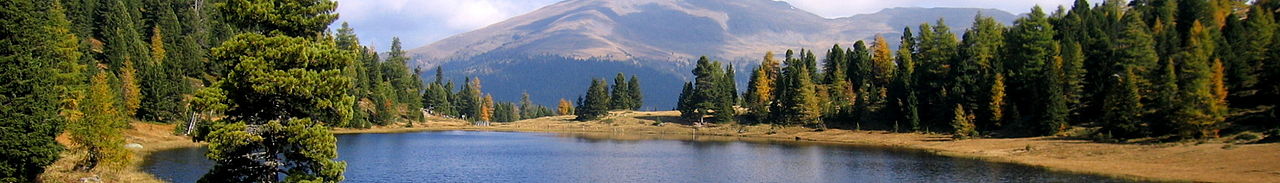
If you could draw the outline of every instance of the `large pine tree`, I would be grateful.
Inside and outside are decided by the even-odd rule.
[[[597,120],[607,115],[610,108],[610,98],[609,94],[608,83],[601,79],[594,79],[590,87],[589,87],[581,105],[576,107],[576,120],[581,121],[586,121]]]
[[[1059,84],[1060,79],[1049,79],[1053,75],[1047,74],[1056,68],[1052,64],[1058,56],[1059,46],[1054,37],[1056,33],[1042,9],[1037,5],[1029,15],[1015,21],[1015,26],[1006,34],[1005,64],[1007,83],[1010,102],[1019,111],[1011,111],[1026,116],[1021,119],[1005,119],[1013,122],[1010,127],[1025,129],[1035,129],[1027,135],[1041,135],[1054,134],[1063,130],[1059,124],[1065,121],[1064,116],[1056,113],[1060,111],[1051,111],[1057,103],[1054,99],[1063,97],[1057,95],[1062,91],[1055,91],[1054,86]]]
[[[0,2],[0,29],[0,57],[0,84],[0,95],[4,104],[0,106],[0,139],[0,182],[32,182],[45,170],[45,166],[54,162],[64,148],[53,139],[62,132],[68,118],[79,118],[74,114],[59,115],[64,109],[67,93],[71,90],[59,90],[58,88],[77,88],[70,85],[83,85],[75,82],[61,82],[54,77],[56,73],[76,72],[67,68],[74,68],[81,55],[77,50],[77,39],[72,33],[70,25],[57,1],[31,0],[9,0]]]
[[[333,160],[337,157],[336,139],[324,125],[329,124],[341,124],[351,119],[355,98],[346,90],[355,85],[352,78],[343,74],[355,61],[354,55],[338,47],[334,41],[319,36],[337,16],[333,12],[338,3],[323,0],[289,1],[269,0],[221,1],[216,7],[239,27],[251,31],[235,36],[212,51],[212,60],[231,63],[236,66],[220,82],[230,107],[221,123],[215,125],[208,137],[210,150],[207,155],[217,163],[203,178],[201,182],[257,182],[296,181],[337,182],[342,180],[345,163]],[[274,7],[265,9],[240,7]],[[288,54],[303,52],[307,55]]]

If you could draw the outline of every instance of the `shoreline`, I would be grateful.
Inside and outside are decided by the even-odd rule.
[[[693,137],[712,140],[775,143],[799,141],[803,143],[879,147],[921,151],[942,156],[1030,166],[1054,171],[1105,176],[1128,180],[1170,182],[1280,182],[1280,162],[1280,143],[1257,144],[1204,143],[1182,142],[1155,144],[1115,144],[1046,137],[952,140],[948,135],[913,133],[893,133],[885,131],[864,131],[833,129],[818,132],[808,128],[765,125],[712,125],[700,128],[666,121],[676,121],[677,112],[628,112],[614,112],[604,120],[587,122],[573,122],[569,116],[558,116],[524,120],[508,123],[495,123],[491,126],[471,126],[465,121],[432,117],[428,122],[409,127],[394,125],[364,129],[332,128],[331,133],[336,134],[408,133],[430,131],[485,131],[551,133],[562,135],[578,135],[594,138],[621,140],[686,139]],[[141,164],[149,153],[179,148],[200,147],[207,144],[191,142],[189,138],[172,134],[172,125],[141,123],[135,123],[135,128],[126,133],[130,143],[142,144],[144,148],[134,150],[134,161],[117,172],[90,172],[103,175],[103,179],[118,182],[165,182],[142,170]],[[64,182],[76,180],[85,173],[68,172],[66,167],[52,165],[43,177]],[[65,158],[54,165],[71,163],[73,158]]]
[[[1280,182],[1280,162],[1280,143],[1240,144],[1209,141],[1193,142],[1175,142],[1151,144],[1105,143],[1093,141],[1055,137],[991,138],[952,140],[949,135],[836,129],[817,131],[807,128],[764,125],[713,125],[696,129],[688,125],[659,121],[676,121],[677,112],[670,111],[654,112],[615,112],[600,121],[575,122],[568,116],[547,117],[507,123],[495,123],[491,126],[469,126],[465,121],[433,122],[410,128],[340,129],[334,129],[333,134],[406,133],[429,131],[484,131],[583,134],[618,140],[685,139],[689,136],[707,136],[737,141],[762,142],[789,142],[798,140],[807,143],[895,148],[921,151],[948,157],[974,159],[991,162],[1018,164],[1062,172],[1097,175],[1129,180],[1167,182]]]

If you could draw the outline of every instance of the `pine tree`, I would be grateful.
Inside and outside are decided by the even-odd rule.
[[[1238,55],[1227,63],[1227,74],[1226,79],[1229,85],[1228,89],[1233,91],[1232,102],[1237,103],[1253,101],[1261,101],[1250,97],[1257,96],[1256,92],[1266,91],[1263,75],[1265,68],[1269,59],[1273,58],[1272,51],[1277,29],[1280,29],[1274,17],[1274,12],[1267,11],[1255,3],[1247,13],[1248,18],[1236,28],[1229,32],[1228,42],[1233,44]]]
[[[1002,104],[1004,101],[996,102],[992,100],[1003,100],[1003,98],[995,99],[992,95],[995,75],[997,71],[996,67],[1001,63],[999,51],[1004,48],[1004,34],[1005,26],[990,17],[980,15],[975,17],[975,25],[965,32],[960,50],[962,59],[956,59],[951,73],[952,83],[952,89],[948,91],[952,96],[952,100],[970,110],[970,115],[977,116],[972,122],[979,128],[986,130],[994,128],[999,125],[997,121],[991,121],[999,118],[993,116],[997,106],[988,106],[992,104]]]
[[[105,43],[104,53],[111,68],[116,70],[122,67],[125,60],[132,60],[137,64],[150,63],[142,60],[150,58],[146,45],[139,33],[138,25],[134,21],[141,17],[133,16],[130,9],[126,6],[124,1],[107,1],[104,7],[105,10],[102,16],[106,16],[105,17],[100,28],[103,40]]]
[[[1178,134],[1186,138],[1216,137],[1218,124],[1224,118],[1220,112],[1224,106],[1219,104],[1213,88],[1213,74],[1211,60],[1214,44],[1206,26],[1202,25],[1199,21],[1195,21],[1190,31],[1190,36],[1182,56],[1183,60],[1179,64],[1179,107],[1175,114],[1175,121],[1178,125]]]
[[[1115,138],[1130,138],[1143,136],[1144,130],[1140,124],[1144,113],[1143,110],[1142,97],[1139,90],[1137,77],[1132,68],[1126,68],[1124,73],[1113,75],[1114,79],[1107,83],[1107,91],[1104,97],[1102,120],[1104,125],[1100,132],[1108,137]]]
[[[962,139],[968,138],[975,137],[979,135],[973,123],[975,116],[968,114],[962,104],[956,104],[953,114],[953,119],[950,124],[954,130],[953,134],[953,138]]]
[[[1179,101],[1180,89],[1178,85],[1179,80],[1177,67],[1175,66],[1174,59],[1165,59],[1159,68],[1157,77],[1156,75],[1153,89],[1150,99],[1150,105],[1146,105],[1153,111],[1147,114],[1145,120],[1150,122],[1152,134],[1170,134],[1174,132],[1178,125],[1177,120],[1177,112],[1181,107]]]
[[[479,117],[479,121],[487,122],[492,121],[493,117],[495,113],[495,106],[494,101],[492,95],[486,94],[482,100],[482,103],[480,107]]]
[[[807,66],[803,65],[804,60],[789,60],[787,66],[783,70],[782,77],[779,78],[776,97],[773,111],[779,122],[786,124],[795,124],[811,126],[817,126],[821,124],[821,110],[819,106],[819,100],[816,96],[815,85],[812,81],[812,77],[808,75],[810,73]]]
[[[740,99],[737,93],[736,77],[735,70],[732,64],[728,64],[724,70],[725,74],[721,80],[722,84],[720,84],[723,95],[728,96],[728,101],[726,101],[730,107],[738,105]]]
[[[1004,113],[1006,105],[1006,93],[1005,78],[1002,73],[996,73],[993,79],[990,94],[989,104],[987,105],[989,114],[986,115],[990,118],[988,122],[989,127],[993,128],[998,128],[1003,125],[1004,117]]]
[[[610,101],[607,82],[602,79],[594,79],[586,94],[586,98],[582,99],[582,104],[576,107],[576,113],[577,117],[576,120],[581,121],[586,121],[597,120],[607,115],[610,107],[609,105]]]
[[[747,88],[747,93],[743,95],[746,108],[751,116],[758,122],[764,122],[769,115],[769,110],[771,103],[774,99],[774,89],[775,89],[779,63],[776,61],[772,52],[767,52],[763,59],[761,64],[752,72]]]
[[[615,110],[632,109],[630,102],[632,101],[629,89],[631,88],[627,84],[625,75],[622,73],[618,73],[614,79],[610,97],[610,109]]]
[[[701,116],[697,116],[696,109],[693,103],[693,99],[694,91],[692,83],[686,82],[678,98],[676,110],[681,112],[681,117],[688,119],[697,118],[701,118]]]
[[[88,92],[95,94],[86,98],[84,105],[85,119],[68,125],[71,138],[76,144],[80,144],[88,153],[87,158],[78,164],[85,170],[91,170],[101,164],[110,167],[117,168],[127,164],[129,152],[124,147],[124,137],[121,131],[129,125],[125,120],[126,116],[122,115],[116,104],[118,100],[113,89],[108,85],[108,77],[106,72],[99,72],[92,79]]]
[[[136,70],[132,61],[128,59],[123,62],[123,66],[119,71],[120,88],[122,97],[122,105],[124,116],[134,116],[137,112],[141,104],[142,98],[142,93],[140,88]]]
[[[1085,76],[1087,75],[1084,65],[1085,57],[1082,46],[1078,43],[1071,42],[1063,43],[1062,57],[1064,61],[1062,68],[1063,75],[1062,82],[1064,90],[1063,94],[1066,99],[1071,112],[1074,115],[1082,110],[1084,97]],[[1133,49],[1140,49],[1140,47]]]
[[[874,74],[873,83],[878,86],[885,86],[892,81],[895,70],[895,63],[891,49],[883,36],[877,34],[871,48],[872,69]]]
[[[9,0],[0,2],[0,25],[6,25],[0,32],[0,42],[7,43],[0,46],[0,79],[0,91],[0,95],[5,97],[4,105],[0,105],[0,135],[0,157],[0,182],[37,182],[37,176],[44,172],[46,166],[58,159],[63,147],[55,141],[55,137],[62,132],[67,120],[75,120],[78,116],[63,106],[73,106],[76,98],[59,98],[73,95],[73,91],[79,89],[81,84],[69,79],[60,81],[55,78],[57,73],[73,73],[81,54],[77,49],[77,37],[72,34],[70,24],[64,15],[61,5],[56,1]]]
[[[933,122],[933,124],[922,124],[928,126],[946,127],[946,122],[950,119],[948,114],[952,111],[948,97],[949,93],[947,76],[951,69],[950,63],[958,57],[958,42],[956,37],[941,18],[935,25],[921,24],[921,32],[917,45],[916,54],[912,57],[918,61],[918,65],[915,69],[917,85],[918,104],[922,113],[921,122]]]
[[[905,27],[900,41],[902,41],[896,53],[897,71],[894,72],[895,76],[894,81],[888,92],[891,96],[890,108],[897,110],[895,114],[888,115],[899,117],[895,120],[894,127],[895,131],[900,131],[901,125],[907,125],[906,129],[919,130],[920,122],[918,111],[918,102],[915,97],[916,88],[913,81],[916,77],[914,72],[915,64],[912,57],[914,48],[915,39],[909,27]]]
[[[336,139],[324,125],[343,124],[351,119],[355,97],[349,94],[349,88],[356,87],[352,78],[341,74],[355,62],[354,54],[337,47],[334,41],[319,36],[337,16],[334,12],[337,2],[320,0],[291,1],[287,2],[272,0],[220,1],[215,6],[228,20],[235,21],[237,27],[251,31],[234,36],[211,51],[211,60],[236,65],[220,82],[230,107],[222,122],[214,125],[208,137],[210,147],[207,156],[217,164],[202,178],[201,182],[341,182],[344,178],[345,163],[334,160],[337,156]],[[278,53],[308,53],[303,55]],[[265,8],[245,8],[241,7],[269,7]]]
[[[1015,106],[1020,111],[1010,111],[1030,117],[1023,119],[1005,118],[1016,122],[1012,128],[1039,129],[1031,133],[1042,135],[1057,133],[1056,129],[1060,129],[1057,124],[1066,120],[1059,118],[1058,114],[1050,109],[1056,105],[1055,93],[1061,94],[1060,90],[1048,89],[1059,82],[1055,79],[1051,82],[1049,73],[1053,67],[1052,63],[1058,55],[1057,42],[1053,39],[1056,33],[1040,7],[1036,5],[1029,16],[1016,20],[1015,25],[1007,34],[1005,72],[1008,86],[1012,86],[1008,92],[1011,105]]]
[[[629,91],[630,95],[631,103],[630,101],[631,106],[630,110],[640,110],[643,105],[643,91],[640,87],[640,83],[637,76],[633,75],[628,82],[627,86],[630,88],[626,89]]]
[[[185,83],[175,63],[165,63],[171,58],[166,55],[166,45],[162,31],[159,27],[153,27],[150,49],[153,55],[147,59],[136,59],[126,58],[126,62],[134,62],[139,65],[140,76],[136,77],[124,73],[124,69],[120,69],[120,79],[137,78],[133,85],[138,85],[141,97],[137,99],[127,96],[136,94],[124,92],[126,102],[138,101],[137,115],[140,119],[165,122],[181,119],[182,99],[183,94],[187,92],[189,85]],[[125,86],[130,85],[127,81]]]
[[[521,100],[518,111],[519,115],[517,115],[519,119],[530,119],[534,118],[539,117],[536,110],[536,105],[531,101],[530,96],[527,92],[523,92],[521,96]]]

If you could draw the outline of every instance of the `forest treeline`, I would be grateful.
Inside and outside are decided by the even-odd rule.
[[[615,77],[612,86],[603,79],[593,79],[585,94],[579,97],[574,104],[570,104],[567,100],[561,99],[558,107],[560,114],[571,114],[576,115],[575,120],[582,121],[588,121],[601,119],[607,115],[609,111],[618,110],[639,110],[643,104],[643,92],[637,76],[632,75],[629,81],[624,73],[618,73]]]
[[[433,83],[424,83],[419,76],[422,70],[409,68],[398,38],[386,54],[360,44],[354,31],[345,23],[334,33],[328,28],[338,16],[334,11],[338,3],[325,0],[258,0],[238,1],[216,0],[17,0],[0,2],[3,43],[0,70],[0,135],[0,182],[32,182],[67,149],[86,152],[83,160],[76,160],[76,171],[90,171],[100,167],[120,168],[129,162],[123,133],[131,120],[179,124],[174,133],[187,134],[210,144],[209,157],[219,164],[201,181],[230,182],[293,180],[341,181],[342,163],[334,161],[336,150],[329,127],[366,128],[377,125],[410,125],[424,120],[424,111],[447,117],[499,122],[553,115],[556,111],[532,103],[527,96],[521,103],[497,102],[480,92],[479,80],[467,80],[468,85],[458,90],[438,72]],[[73,143],[65,148],[53,139],[65,132]]]
[[[1260,0],[1249,3],[1232,0],[1109,0],[1097,5],[1077,0],[1070,9],[1063,7],[1048,15],[1039,6],[1009,26],[978,14],[973,26],[958,37],[942,20],[914,28],[906,27],[896,52],[880,35],[869,45],[860,40],[847,49],[835,44],[821,59],[813,50],[787,51],[780,62],[769,52],[753,71],[741,101],[737,99],[731,68],[722,68],[719,63],[700,58],[694,71],[695,81],[685,84],[678,107],[686,118],[697,121],[732,122],[740,115],[749,122],[847,128],[951,133],[962,138],[981,136],[995,137],[1061,135],[1074,126],[1098,127],[1092,137],[1107,140],[1159,137],[1163,139],[1213,138],[1229,132],[1276,130],[1277,104],[1280,100],[1280,55],[1276,15],[1280,1]]]

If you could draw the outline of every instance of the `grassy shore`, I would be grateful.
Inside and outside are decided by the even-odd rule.
[[[875,131],[833,130],[817,131],[808,128],[765,125],[715,125],[696,127],[680,123],[676,111],[658,112],[615,112],[605,119],[589,122],[573,122],[570,116],[559,116],[525,120],[509,123],[495,123],[491,126],[472,126],[464,121],[441,118],[428,118],[428,123],[417,123],[410,127],[403,124],[365,129],[334,129],[334,134],[369,133],[392,133],[459,130],[476,131],[509,131],[563,133],[589,137],[626,140],[665,139],[684,139],[696,137],[700,140],[767,141],[803,141],[813,143],[880,146],[922,150],[941,155],[1029,165],[1062,171],[1097,174],[1136,180],[1214,182],[1280,182],[1280,153],[1280,143],[1255,144],[1236,144],[1214,141],[1150,144],[1115,144],[1049,137],[953,140],[948,135]],[[198,147],[205,144],[192,142],[188,138],[173,134],[174,125],[135,122],[132,129],[126,132],[127,142],[141,144],[143,148],[133,150],[133,162],[124,167],[83,172],[73,171],[73,166],[83,155],[74,150],[64,153],[64,158],[53,164],[41,178],[46,182],[78,182],[81,178],[98,176],[105,182],[162,182],[141,169],[142,158],[152,152],[175,148]],[[65,137],[59,140],[65,144]]]

